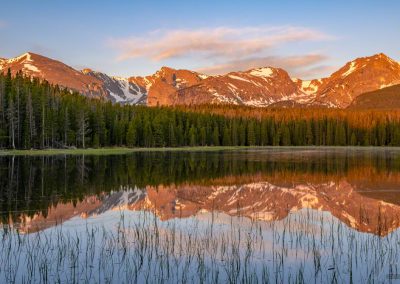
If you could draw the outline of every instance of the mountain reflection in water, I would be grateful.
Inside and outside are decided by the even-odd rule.
[[[186,218],[208,212],[219,212],[227,215],[244,217],[254,220],[273,222],[285,219],[290,215],[303,209],[309,209],[328,212],[347,226],[359,231],[385,236],[400,226],[400,151],[384,149],[373,150],[363,149],[333,149],[320,150],[288,149],[182,153],[171,152],[159,153],[139,153],[111,156],[84,156],[0,157],[0,200],[2,224],[13,226],[26,233],[39,231],[62,223],[76,216],[83,218],[103,214],[111,210],[151,211],[163,221],[175,218]]]

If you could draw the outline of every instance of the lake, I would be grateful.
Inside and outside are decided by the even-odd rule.
[[[267,148],[211,152],[140,152],[123,155],[96,156],[72,155],[38,156],[0,156],[0,213],[2,226],[0,232],[0,283],[252,283],[377,283],[400,283],[400,159],[400,150],[396,148]]]

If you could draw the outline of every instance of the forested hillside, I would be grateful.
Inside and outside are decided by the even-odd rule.
[[[229,145],[381,145],[400,146],[400,111],[360,111],[316,109],[262,109],[232,106],[160,107],[133,106],[114,104],[97,99],[89,99],[76,93],[61,89],[46,82],[26,77],[19,73],[13,78],[9,72],[0,76],[0,147],[21,149],[77,147],[81,148],[115,146],[143,147]]]
[[[370,92],[363,94],[359,96],[352,102],[348,108],[353,109],[387,109],[400,108],[400,84],[392,86]]]

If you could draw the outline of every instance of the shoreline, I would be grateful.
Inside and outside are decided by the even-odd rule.
[[[195,147],[179,147],[147,148],[132,148],[122,147],[102,148],[94,149],[96,148],[76,149],[41,149],[19,150],[0,150],[0,156],[36,156],[59,155],[120,155],[138,152],[214,152],[218,151],[249,150],[302,150],[330,150],[340,149],[353,150],[360,150],[364,151],[371,150],[391,150],[400,151],[400,147],[380,146],[197,146]]]

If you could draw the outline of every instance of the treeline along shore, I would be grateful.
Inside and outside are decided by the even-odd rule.
[[[19,72],[13,77],[9,71],[5,74],[0,74],[0,148],[7,149],[87,148],[112,147],[171,147],[194,146],[345,146],[400,146],[400,110],[349,110],[316,108],[288,109],[257,108],[244,106],[216,105],[156,107],[121,105],[98,99],[89,98],[35,78],[25,77]]]

